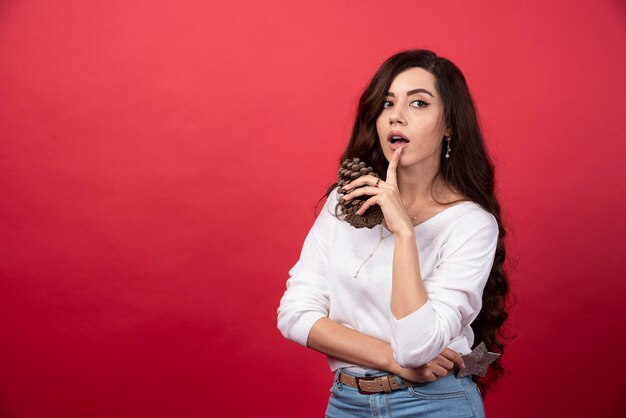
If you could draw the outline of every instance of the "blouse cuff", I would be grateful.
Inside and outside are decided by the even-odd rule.
[[[327,316],[320,312],[311,311],[307,311],[302,313],[302,314],[297,321],[297,325],[293,327],[292,332],[292,340],[305,347],[307,347],[308,336],[314,324],[320,319]]]
[[[391,344],[394,357],[401,367],[417,367],[431,360],[432,342],[435,332],[437,320],[435,311],[432,303],[429,299],[425,304],[415,311],[402,319],[395,319],[390,311],[391,319],[390,318],[391,331]]]
[[[415,342],[423,339],[427,340],[431,339],[433,326],[436,322],[436,314],[431,301],[427,300],[425,304],[412,313],[398,320],[390,312],[391,322],[392,334],[397,343],[403,344],[410,343],[415,344]],[[418,347],[422,344],[416,344]]]

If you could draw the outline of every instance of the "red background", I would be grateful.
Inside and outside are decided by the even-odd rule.
[[[210,2],[126,1],[5,1],[0,4],[0,276],[0,417],[320,417],[325,409],[331,377],[323,356],[283,339],[276,328],[276,310],[290,267],[297,261],[303,240],[313,222],[315,202],[335,176],[338,158],[345,147],[359,93],[384,59],[403,48],[429,48],[453,60],[464,71],[477,102],[494,162],[507,236],[510,280],[518,303],[511,308],[510,327],[517,336],[508,347],[503,362],[512,372],[485,401],[491,417],[623,416],[625,317],[624,211],[625,199],[624,139],[626,7],[622,1],[501,2],[425,1]]]

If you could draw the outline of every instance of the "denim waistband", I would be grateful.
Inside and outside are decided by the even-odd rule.
[[[362,377],[376,377],[380,376],[391,375],[391,373],[382,370],[366,368],[363,369],[363,372],[356,371],[346,367],[347,368],[339,368],[335,370],[335,374],[338,374],[340,372],[351,376]]]

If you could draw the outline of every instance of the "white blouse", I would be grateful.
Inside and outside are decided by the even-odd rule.
[[[447,347],[463,354],[469,353],[475,338],[470,325],[481,309],[483,290],[493,265],[498,236],[498,225],[494,216],[474,202],[466,201],[447,208],[414,228],[419,256],[420,273],[430,299],[425,304],[409,315],[399,320],[395,319],[390,311],[393,255],[395,240],[393,235],[381,241],[371,259],[364,264],[355,280],[353,275],[380,241],[382,224],[372,228],[355,228],[333,215],[339,196],[336,187],[331,193],[305,240],[298,262],[290,269],[285,291],[278,309],[278,327],[285,337],[306,347],[309,332],[316,321],[323,317],[327,317],[345,326],[390,343],[396,360],[402,367],[417,367],[431,360]],[[356,365],[328,356],[329,366],[333,371],[340,367],[350,367]],[[391,233],[384,229],[385,237]]]

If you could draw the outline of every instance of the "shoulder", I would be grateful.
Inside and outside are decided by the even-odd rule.
[[[492,213],[485,209],[479,204],[473,201],[466,201],[464,215],[466,220],[470,220],[481,225],[493,225],[497,226],[497,221],[495,217]]]
[[[459,204],[458,210],[450,221],[449,226],[451,239],[462,239],[470,237],[478,238],[479,237],[489,242],[493,242],[497,241],[499,233],[499,229],[497,220],[493,214],[474,201],[469,200]]]
[[[325,202],[323,206],[323,210],[330,214],[334,216],[336,207],[339,202],[340,195],[339,191],[339,187],[338,186],[334,188],[333,188],[329,195],[327,197]]]
[[[339,201],[339,188],[335,187],[326,198],[325,202],[322,206],[319,212],[315,223],[321,227],[331,229],[336,228],[339,221],[337,217],[336,208]]]
[[[442,260],[470,267],[482,268],[492,261],[496,250],[499,237],[499,230],[497,221],[493,215],[474,201],[466,201],[453,207],[453,212],[446,219],[438,235],[440,245],[439,254]]]

